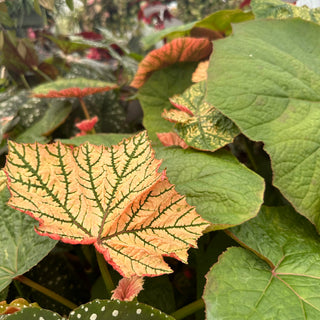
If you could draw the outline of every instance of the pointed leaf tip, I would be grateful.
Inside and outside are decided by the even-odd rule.
[[[144,282],[142,277],[134,276],[133,276],[129,278],[124,278],[120,280],[116,289],[112,291],[113,293],[112,297],[111,298],[112,300],[131,301],[136,297],[137,297],[140,292],[143,288],[143,284]]]
[[[93,244],[104,256],[109,263],[125,277],[162,274],[172,272],[161,256],[174,256],[182,261],[187,262],[187,251],[190,246],[196,246],[196,240],[209,224],[198,215],[193,207],[187,204],[185,198],[177,193],[174,187],[163,174],[158,172],[161,161],[155,158],[146,131],[109,148],[86,143],[72,149],[60,143],[55,143],[50,145],[10,143],[5,170],[10,179],[9,186],[11,190],[10,206],[27,213],[39,221],[38,233],[73,244]]]

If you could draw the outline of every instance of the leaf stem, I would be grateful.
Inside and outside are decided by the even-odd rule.
[[[39,69],[37,69],[39,68],[35,66],[34,65],[33,70],[44,79],[47,81],[52,82],[53,80],[46,74]]]
[[[79,96],[78,100],[79,99],[82,109],[85,115],[86,119],[90,120],[91,119],[87,108],[85,103],[83,99],[84,98],[80,98]]]
[[[26,89],[30,90],[31,89],[27,81],[26,80],[25,76],[22,74],[20,74],[20,79],[21,79],[23,83],[26,88]]]
[[[17,280],[26,285],[36,290],[53,299],[64,305],[72,310],[78,307],[77,305],[67,299],[63,297],[51,290],[47,288],[46,288],[30,279],[22,275],[15,277],[15,280]]]
[[[201,299],[199,299],[179,309],[171,314],[171,316],[175,318],[177,320],[183,319],[188,316],[204,308],[205,306],[204,301]]]
[[[111,294],[115,287],[108,269],[108,267],[107,263],[102,254],[100,254],[96,249],[96,253],[98,265],[103,279],[104,281],[107,292],[107,296],[108,298],[111,297]]]
[[[81,106],[87,120],[90,120],[91,118],[85,103],[83,99],[84,98],[79,97],[78,99],[79,99]],[[91,133],[93,134],[97,133],[96,132],[94,128],[92,128]]]

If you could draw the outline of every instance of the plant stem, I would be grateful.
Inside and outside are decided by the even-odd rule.
[[[245,146],[247,154],[248,157],[251,163],[252,167],[255,172],[257,172],[258,168],[257,164],[256,163],[255,159],[252,152],[252,148],[249,144],[248,140],[245,137]]]
[[[23,83],[26,88],[26,89],[30,90],[31,89],[27,81],[26,80],[24,75],[22,74],[20,74],[20,79],[21,79]]]
[[[43,78],[47,81],[51,82],[52,81],[53,81],[50,77],[35,66],[34,65],[33,70],[37,73]]]
[[[80,102],[82,109],[85,115],[86,119],[90,120],[91,119],[87,108],[83,99],[84,98],[78,98]]]
[[[188,316],[204,308],[205,306],[204,301],[201,299],[199,299],[179,309],[171,314],[171,316],[175,318],[177,320],[183,319]]]
[[[96,249],[96,253],[98,265],[103,279],[104,281],[107,292],[107,296],[108,298],[111,297],[111,293],[115,288],[115,287],[108,269],[108,266],[102,254],[100,254]]]
[[[59,295],[53,291],[47,288],[46,288],[30,279],[22,275],[16,277],[15,280],[17,280],[30,287],[38,291],[55,300],[69,308],[73,310],[74,309],[78,307],[77,305],[65,298]]]

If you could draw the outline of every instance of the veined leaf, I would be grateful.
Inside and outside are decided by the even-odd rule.
[[[257,19],[271,19],[269,18],[277,19],[300,18],[320,24],[320,8],[311,9],[306,6],[299,7],[289,3],[284,2],[280,0],[252,0],[250,5],[254,14]]]
[[[152,72],[162,69],[178,62],[194,62],[199,61],[205,58],[208,58],[212,51],[212,46],[211,42],[207,39],[202,38],[202,39],[191,38],[185,37],[187,38],[178,38],[158,49],[151,51],[144,59],[139,65],[137,72],[133,80],[130,85],[136,88],[140,88],[146,81],[150,76]]]
[[[5,172],[2,170],[0,170],[0,192],[5,188],[7,179]]]
[[[252,21],[234,26],[234,35],[216,42],[214,55],[208,70],[208,89],[207,100],[235,123],[243,133],[253,140],[263,142],[265,151],[270,155],[273,172],[273,183],[292,204],[298,212],[304,215],[320,229],[320,182],[317,178],[320,174],[319,158],[320,154],[320,48],[319,43],[320,25],[298,19],[278,20]]]
[[[168,176],[171,182],[175,184],[177,191],[185,195],[189,204],[196,206],[198,212],[203,218],[212,223],[209,230],[225,229],[242,223],[256,216],[263,202],[264,186],[264,180],[254,172],[243,165],[230,153],[224,150],[218,150],[213,153],[198,152],[190,149],[184,150],[180,148],[167,148],[155,146],[157,157],[164,159],[161,167],[166,168]]]
[[[237,227],[230,229],[234,239],[248,247],[253,252],[240,248],[231,248],[220,256],[218,263],[214,265],[207,275],[207,284],[205,288],[204,297],[206,304],[207,320],[226,319],[242,320],[247,319],[262,319],[292,320],[319,319],[320,313],[320,239],[313,225],[303,217],[298,215],[291,207],[279,207],[269,208],[264,206],[257,217]]]
[[[169,101],[169,98],[176,94],[183,93],[188,87],[192,85],[191,78],[196,66],[195,62],[192,63],[186,63],[182,65],[176,64],[164,69],[154,72],[148,80],[139,91],[138,97],[144,113],[143,122],[144,127],[148,130],[148,134],[154,143],[158,141],[156,134],[160,132],[171,131],[173,127],[171,123],[165,120],[161,116],[163,110],[173,108]]]
[[[34,97],[43,98],[74,98],[72,97],[82,98],[88,95],[108,91],[119,87],[115,84],[102,81],[82,78],[73,78],[71,79],[61,79],[40,85],[34,88],[32,94]]]
[[[196,246],[196,240],[209,224],[198,215],[193,207],[187,204],[185,198],[177,193],[166,177],[164,172],[158,172],[161,161],[154,159],[154,155],[145,131],[129,139],[122,141],[119,145],[108,148],[87,143],[73,149],[58,143],[49,145],[9,143],[9,152],[5,169],[8,175],[11,194],[9,205],[32,216],[39,221],[38,233],[73,244],[94,244],[97,250],[102,253],[107,261],[125,277],[164,274],[172,271],[164,261],[162,255],[172,256],[187,263],[187,251],[190,246]]]
[[[239,130],[234,123],[215,108],[215,107],[204,100],[206,96],[206,82],[202,81],[193,85],[189,88],[181,95],[176,95],[170,99],[171,103],[178,109],[165,111],[162,115],[165,119],[175,123],[175,128],[180,136],[186,143],[188,145],[194,148],[207,151],[214,151],[232,142],[235,137],[239,134]]]

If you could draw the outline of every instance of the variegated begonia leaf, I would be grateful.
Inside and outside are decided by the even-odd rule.
[[[0,170],[0,192],[5,188],[6,184],[7,178],[4,171],[2,170]]]
[[[196,62],[209,57],[212,51],[212,43],[208,39],[200,38],[199,39],[186,37],[187,38],[181,38],[175,39],[171,42],[158,49],[151,51],[143,60],[139,65],[137,72],[133,80],[130,85],[136,88],[140,88],[146,81],[150,76],[152,72],[162,69],[176,63],[181,62]]]
[[[109,148],[86,143],[72,149],[59,143],[49,145],[9,143],[9,152],[5,169],[7,174],[11,193],[9,205],[32,216],[39,221],[37,233],[72,244],[94,244],[97,250],[101,252],[109,263],[125,277],[162,274],[171,272],[170,268],[164,261],[162,255],[172,256],[187,263],[187,250],[192,246],[196,247],[196,240],[209,224],[198,215],[193,207],[187,204],[185,197],[178,194],[168,180],[164,172],[158,172],[161,161],[154,158],[154,154],[146,133],[146,131]]]
[[[81,305],[81,306],[70,312],[69,316],[67,319],[54,312],[48,310],[36,308],[25,308],[18,312],[11,315],[4,316],[4,319],[13,320],[24,320],[28,319],[49,320],[76,320],[80,319],[89,320],[104,320],[115,319],[123,320],[127,319],[134,320],[174,320],[174,318],[148,305],[134,301],[125,301],[97,300]]]
[[[73,78],[71,79],[61,79],[40,85],[34,88],[32,92],[32,97],[45,98],[82,98],[88,95],[111,90],[118,88],[117,84],[97,80],[82,78]]]
[[[206,81],[202,81],[193,85],[189,88],[181,95],[177,95],[170,99],[171,103],[178,109],[167,110],[166,109],[162,115],[165,119],[175,123],[175,128],[182,139],[190,146],[196,149],[208,151],[214,151],[232,142],[235,137],[239,134],[239,130],[235,124],[221,113],[212,105],[205,101],[206,91]]]

